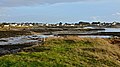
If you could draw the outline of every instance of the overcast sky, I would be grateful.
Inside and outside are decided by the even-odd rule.
[[[116,21],[120,21],[120,0],[0,0],[0,22],[37,22],[52,23],[61,22],[59,21],[66,22],[70,22],[87,21],[104,21],[109,22]]]

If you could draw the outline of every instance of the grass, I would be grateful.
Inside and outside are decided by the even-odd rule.
[[[0,67],[120,67],[120,48],[116,45],[110,44],[108,40],[97,38],[84,38],[72,37],[68,37],[64,38],[60,37],[61,38],[47,38],[46,42],[44,44],[26,49],[21,52],[20,53],[7,55],[0,57]]]

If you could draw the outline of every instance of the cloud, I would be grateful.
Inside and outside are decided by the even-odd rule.
[[[111,15],[117,16],[120,16],[120,12],[117,12]]]
[[[0,17],[5,13],[7,12],[7,9],[2,7],[0,7]]]
[[[100,20],[100,16],[94,16],[90,17],[90,18],[95,21],[99,21]]]
[[[13,7],[26,6],[36,5],[47,4],[51,4],[60,3],[73,2],[87,1],[95,1],[93,0],[0,0],[0,7]]]

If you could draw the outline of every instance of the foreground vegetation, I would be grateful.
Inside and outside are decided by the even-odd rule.
[[[120,67],[120,47],[117,45],[109,44],[111,43],[107,40],[98,38],[87,38],[69,37],[64,38],[60,37],[62,38],[47,38],[46,42],[41,45],[36,46],[25,49],[21,52],[20,53],[7,55],[0,57],[0,67],[93,67]]]

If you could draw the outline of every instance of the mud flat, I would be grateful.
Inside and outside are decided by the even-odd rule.
[[[92,29],[80,28],[33,28],[35,29],[30,29],[30,31],[39,32],[47,32],[60,31],[93,31],[106,30],[104,29],[99,28],[97,29]]]
[[[26,37],[24,36],[20,36],[22,37],[16,37],[2,38],[0,40],[0,56],[7,54],[16,53],[22,50],[23,48],[28,47],[29,47],[36,44],[37,40],[30,40]]]
[[[99,36],[115,36],[120,37],[120,32],[98,32],[96,33],[57,33],[53,35],[58,36],[72,36],[70,35],[75,36],[92,36],[90,35],[94,36],[98,35]]]
[[[37,35],[31,35],[27,36],[23,35],[25,36],[16,37],[2,38],[0,38],[0,56],[8,54],[12,54],[17,53],[21,51],[25,48],[37,45],[43,43],[43,42],[45,39],[46,38],[51,36]]]

